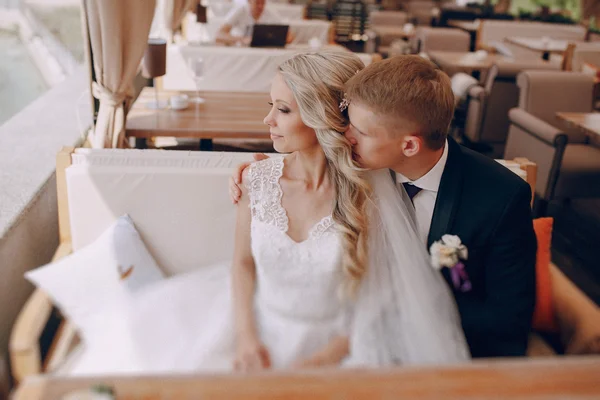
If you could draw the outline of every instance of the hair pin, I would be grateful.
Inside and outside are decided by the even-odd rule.
[[[339,106],[340,112],[341,112],[345,111],[348,107],[350,103],[347,97],[345,92],[342,100],[339,104]]]

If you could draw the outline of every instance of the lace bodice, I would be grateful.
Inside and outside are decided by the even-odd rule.
[[[279,181],[283,173],[284,163],[283,157],[277,156],[250,165],[247,183],[252,216],[251,229],[251,246],[257,272],[257,299],[264,306],[279,314],[287,315],[296,319],[300,318],[315,320],[332,318],[339,315],[341,303],[337,295],[343,276],[340,262],[341,248],[340,239],[331,216],[327,216],[311,228],[307,239],[301,242],[296,242],[288,236],[288,216],[281,202],[283,194]]]

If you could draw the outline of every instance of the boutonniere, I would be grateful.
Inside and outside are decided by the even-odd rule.
[[[472,286],[467,273],[463,261],[468,260],[468,252],[467,247],[463,245],[459,237],[455,235],[449,235],[447,234],[442,236],[441,240],[435,242],[430,246],[431,263],[432,267],[437,270],[444,268],[449,268],[454,288],[463,292],[467,292],[471,290]]]

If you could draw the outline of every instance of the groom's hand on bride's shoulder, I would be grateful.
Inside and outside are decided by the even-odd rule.
[[[229,193],[233,204],[237,204],[241,197],[242,193],[240,186],[242,182],[242,176],[244,171],[252,162],[247,162],[239,165],[238,166],[229,180]],[[255,161],[260,161],[269,158],[268,156],[262,153],[258,153],[253,155]]]

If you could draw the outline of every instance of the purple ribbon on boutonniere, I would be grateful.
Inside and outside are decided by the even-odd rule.
[[[465,245],[461,241],[459,237],[455,235],[447,235],[442,236],[440,240],[433,243],[430,248],[431,264],[434,269],[439,270],[445,268],[449,269],[451,279],[454,289],[464,292],[469,292],[472,288],[472,284],[466,271],[464,261],[468,259],[468,251]]]
[[[469,291],[472,289],[472,285],[467,273],[463,262],[458,262],[454,267],[450,268],[450,275],[455,289],[460,291],[464,293]]]

